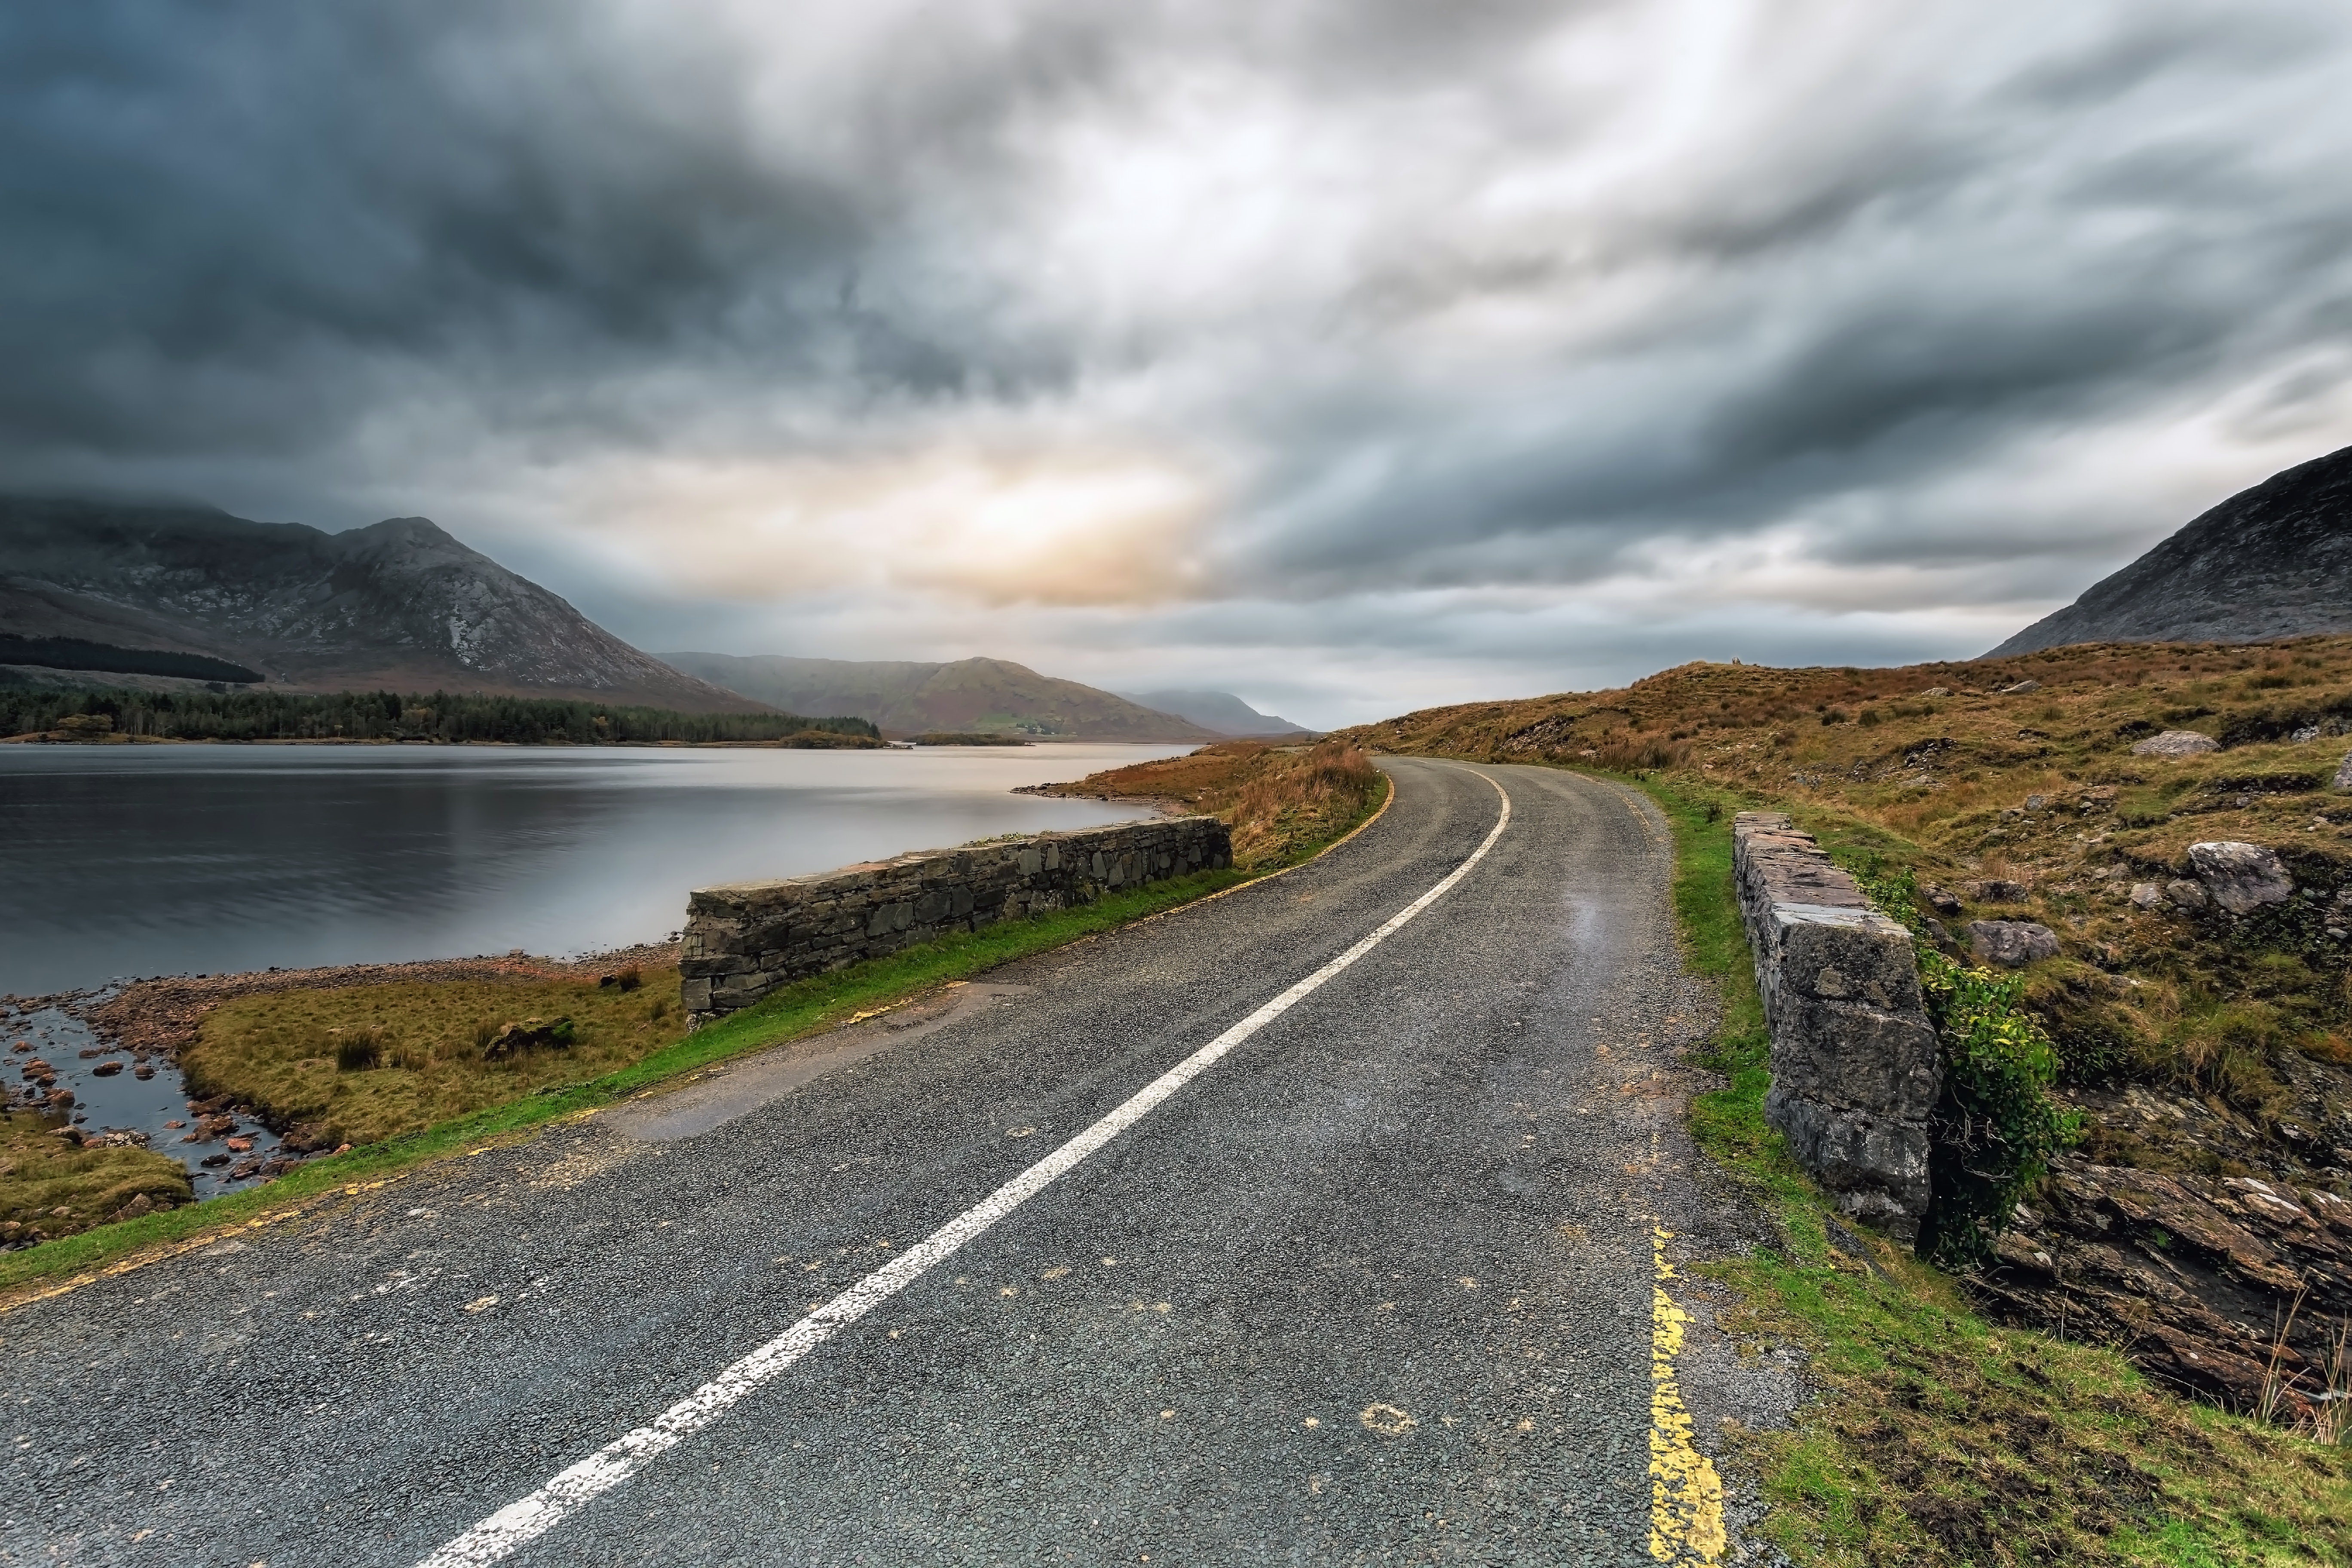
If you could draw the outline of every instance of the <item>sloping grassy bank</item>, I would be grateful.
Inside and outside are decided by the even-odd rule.
[[[755,1006],[656,1047],[637,1060],[577,1082],[541,1082],[516,1097],[300,1166],[268,1185],[110,1225],[0,1257],[0,1292],[88,1274],[150,1248],[293,1212],[306,1201],[338,1192],[353,1194],[414,1165],[595,1110],[666,1081],[745,1053],[808,1036],[901,1003],[940,985],[1260,879],[1320,854],[1378,814],[1389,796],[1384,778],[1347,816],[1327,816],[1324,831],[1274,864],[1204,873],[1107,895],[1092,904],[1024,921],[1007,921],[782,987]],[[290,1057],[266,1013],[238,1014],[234,1027],[262,1038],[270,1048],[265,1068],[308,1093],[311,1057]],[[430,1048],[404,1034],[377,1044],[385,1054]],[[315,994],[294,994],[293,1006],[314,1014],[320,1005]],[[461,1009],[470,1018],[484,999],[467,994]],[[562,1058],[536,1058],[540,1075]]]
[[[1727,1326],[1744,1337],[1779,1336],[1806,1348],[1819,1394],[1789,1432],[1748,1435],[1742,1443],[1771,1508],[1764,1529],[1797,1563],[1833,1565],[2000,1563],[2352,1564],[2352,1468],[2346,1454],[2158,1391],[2115,1351],[1993,1324],[1975,1313],[1950,1278],[1885,1243],[1844,1228],[1762,1118],[1769,1048],[1731,883],[1730,816],[1751,802],[1728,790],[1645,783],[1673,823],[1677,841],[1676,911],[1690,963],[1721,988],[1723,1025],[1706,1064],[1724,1075],[1725,1086],[1695,1100],[1691,1122],[1702,1149],[1738,1178],[1777,1223],[1780,1247],[1704,1268],[1736,1289],[1743,1307]]]
[[[1286,745],[1252,739],[1211,743],[1186,754],[1103,772],[1075,782],[1040,786],[1034,793],[1086,798],[1165,801],[1218,818],[1231,828],[1235,865],[1249,870],[1278,867],[1347,831],[1385,797],[1386,783],[1361,748],[1331,740],[1309,745]]]

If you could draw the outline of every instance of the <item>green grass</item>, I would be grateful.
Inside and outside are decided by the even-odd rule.
[[[301,1150],[379,1142],[561,1085],[601,1079],[663,1051],[686,1033],[676,968],[645,972],[639,987],[600,986],[595,977],[529,980],[412,981],[265,993],[224,1002],[205,1016],[198,1039],[183,1052],[181,1063],[192,1096],[226,1097],[261,1114]],[[488,1056],[484,1047],[505,1024],[561,1019],[572,1023],[573,1043]],[[373,1049],[373,1063],[339,1063],[339,1054],[362,1042]]]
[[[1807,1351],[1817,1394],[1789,1431],[1746,1434],[1739,1446],[1770,1507],[1762,1531],[1796,1563],[1808,1565],[1955,1564],[2352,1564],[2352,1468],[2347,1455],[2157,1391],[2116,1351],[1995,1324],[1978,1315],[1953,1279],[1875,1237],[1860,1238],[1867,1263],[1832,1244],[1832,1212],[1762,1119],[1769,1049],[1731,887],[1730,815],[1747,803],[1733,792],[1635,780],[1669,816],[1677,839],[1675,903],[1690,965],[1721,989],[1723,1025],[1703,1063],[1725,1076],[1725,1087],[1695,1098],[1690,1119],[1699,1146],[1740,1182],[1776,1224],[1780,1246],[1702,1267],[1738,1293],[1726,1326],[1740,1337],[1785,1339]]]
[[[19,1109],[0,1113],[0,1238],[14,1241],[30,1233],[50,1237],[83,1230],[142,1197],[151,1203],[182,1205],[190,1200],[192,1184],[184,1166],[165,1155],[138,1147],[84,1146],[59,1137],[64,1121]]]
[[[47,1279],[88,1274],[132,1253],[235,1226],[259,1224],[308,1200],[339,1191],[353,1193],[426,1161],[448,1156],[611,1104],[651,1087],[748,1052],[816,1033],[929,990],[1262,879],[1320,854],[1378,813],[1389,796],[1385,787],[1366,800],[1353,820],[1334,823],[1327,837],[1299,847],[1282,866],[1208,872],[1109,894],[1085,907],[986,927],[782,987],[758,1004],[676,1041],[631,1065],[575,1084],[550,1084],[514,1100],[442,1121],[419,1131],[309,1162],[266,1185],[54,1240],[0,1257],[0,1292]]]

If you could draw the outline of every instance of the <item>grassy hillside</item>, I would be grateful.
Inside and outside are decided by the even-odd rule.
[[[1085,798],[1163,801],[1184,809],[1218,817],[1232,828],[1235,866],[1247,870],[1265,869],[1286,862],[1349,829],[1385,797],[1385,782],[1360,748],[1341,742],[1286,746],[1265,741],[1236,740],[1206,746],[1181,757],[1161,759],[1100,773],[1078,781],[1034,787],[1027,792]]]
[[[1047,677],[1007,660],[976,658],[944,664],[895,661],[853,661],[769,656],[741,657],[700,653],[665,655],[676,667],[733,691],[793,711],[853,714],[870,721],[895,738],[928,732],[1010,731],[1042,738],[1111,741],[1209,741],[1216,734],[1177,716],[1154,710],[1080,683]]]

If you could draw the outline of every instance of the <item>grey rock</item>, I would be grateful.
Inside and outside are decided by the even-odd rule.
[[[2191,844],[2189,852],[2193,874],[2215,903],[2233,914],[2243,915],[2263,906],[2286,901],[2295,891],[2293,880],[2277,855],[2268,848],[2242,842],[2220,841]]]
[[[2210,901],[2205,889],[2199,882],[2189,879],[2176,879],[2166,883],[2166,893],[2175,905],[2190,912],[2203,912],[2209,906]]]
[[[2027,694],[2037,691],[2041,689],[2038,681],[2030,679],[2001,689],[2000,693],[2006,695],[2015,695]]]
[[[1922,885],[1919,890],[1921,896],[1939,915],[1951,916],[1958,914],[1963,907],[1960,900],[1948,890],[1934,885]]]
[[[2056,935],[2047,927],[2038,922],[2011,921],[1980,921],[1972,922],[1967,928],[1973,952],[1987,963],[2014,968],[2057,955],[2060,950]]]
[[[2143,910],[2153,910],[2165,901],[2165,894],[2155,883],[2143,882],[2135,884],[2130,890],[2129,899],[2134,905]]]
[[[2333,787],[2339,791],[2352,790],[2352,752],[2348,752],[2340,763],[2333,781]]]
[[[2220,751],[2218,742],[2199,732],[2185,731],[2168,731],[2137,742],[2130,748],[2132,754],[2165,758],[2178,758]]]

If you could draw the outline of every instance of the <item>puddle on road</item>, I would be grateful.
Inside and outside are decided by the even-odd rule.
[[[189,1172],[197,1199],[249,1186],[282,1156],[278,1136],[248,1117],[200,1119],[191,1109],[184,1079],[176,1064],[162,1057],[137,1058],[127,1047],[106,1047],[86,1023],[54,1005],[20,1011],[14,1003],[0,1001],[0,1081],[11,1107],[51,1110],[90,1138],[110,1133],[180,1161]],[[70,1110],[47,1100],[53,1089],[70,1092]],[[47,1063],[47,1072],[28,1068],[34,1061]]]

